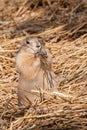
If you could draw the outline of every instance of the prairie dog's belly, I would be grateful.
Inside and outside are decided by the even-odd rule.
[[[27,80],[27,81],[21,77],[20,76],[19,82],[18,91],[19,105],[23,105],[22,104],[26,106],[27,105],[29,104],[29,100],[32,104],[33,103],[36,101],[40,100],[40,93],[37,93],[42,90],[40,89],[45,89],[43,87],[45,86],[46,88],[47,84],[46,79],[43,80],[43,74],[41,73],[39,74],[32,80]]]
[[[41,100],[40,99],[40,95],[41,93],[40,92],[44,90],[48,90],[50,87],[49,79],[47,79],[46,74],[45,76],[43,71],[40,71],[38,75],[33,79],[31,80],[27,80],[27,81],[20,76],[19,84],[18,88],[18,92],[20,100],[19,99],[20,103],[18,104],[22,104],[23,102],[24,105],[27,104],[28,100],[33,103],[35,101]],[[56,83],[55,80],[53,78],[55,77],[52,77],[52,82],[50,82],[54,84],[55,87]],[[53,74],[52,76],[54,76]],[[23,101],[22,99],[23,97]]]
[[[20,76],[19,83],[19,87],[20,89],[24,89],[28,91],[35,90],[45,89],[48,88],[48,82],[45,75],[44,76],[44,72],[41,72],[35,76],[34,77],[31,81],[30,79],[28,80],[29,79],[26,80],[22,78],[24,77]]]

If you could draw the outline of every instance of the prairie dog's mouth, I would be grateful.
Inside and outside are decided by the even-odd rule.
[[[36,52],[35,55],[36,56],[41,56],[45,58],[47,58],[48,57],[47,52],[43,52],[39,51],[40,52]]]
[[[41,50],[35,50],[34,53],[36,54],[40,54],[41,52]]]

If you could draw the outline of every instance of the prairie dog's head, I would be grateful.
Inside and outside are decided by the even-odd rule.
[[[42,39],[43,38],[37,37],[32,37],[30,38],[26,38],[26,40],[24,42],[22,48],[23,46],[24,50],[32,54],[38,54],[42,53],[46,55],[45,44]]]

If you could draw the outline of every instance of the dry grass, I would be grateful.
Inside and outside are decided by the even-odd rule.
[[[56,0],[54,4],[51,3],[50,0],[43,0],[43,3],[37,3],[37,7],[36,5],[31,6],[34,1],[30,3],[28,1],[27,4],[21,0],[18,2],[8,2],[8,0],[1,0],[0,10],[3,12],[0,15],[1,20],[0,21],[0,97],[1,95],[0,102],[0,116],[1,114],[0,123],[0,129],[3,130],[58,130],[69,130],[74,130],[72,129],[81,130],[87,130],[87,24],[86,9],[85,11],[86,6],[82,3],[78,4],[78,0],[75,3],[71,0],[66,0],[66,2],[61,4],[61,2]],[[30,36],[35,35],[39,35],[45,39],[47,47],[51,50],[53,58],[53,71],[57,74],[58,80],[58,92],[50,92],[52,93],[45,92],[46,100],[37,104],[33,104],[32,108],[25,109],[21,108],[19,109],[17,105],[17,92],[18,78],[18,74],[15,67],[15,56],[17,51],[20,46],[21,42],[28,34]],[[59,7],[58,5],[59,13],[56,7],[56,1],[59,2]],[[49,8],[55,11],[49,14]],[[68,12],[69,10],[72,14],[72,18]],[[66,9],[64,7],[65,5],[68,6]],[[67,11],[64,14],[63,16],[63,11]],[[60,10],[62,13],[60,17]],[[7,7],[4,11],[4,9],[7,5]],[[57,98],[54,98],[56,94]],[[72,7],[72,10],[69,9]],[[47,14],[44,16],[45,13]],[[67,17],[66,19],[65,14]],[[71,21],[76,20],[73,22]]]

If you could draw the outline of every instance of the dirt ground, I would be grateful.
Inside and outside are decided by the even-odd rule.
[[[25,0],[1,0],[0,3],[0,117],[0,130],[60,130],[87,130],[87,0],[77,0],[76,1],[70,0],[31,0],[33,1]],[[25,109],[19,109],[18,106],[17,96],[18,76],[19,76],[15,66],[15,57],[18,50],[23,40],[29,36],[38,36],[42,37],[46,44],[46,46],[51,50],[53,60],[52,63],[53,70],[57,76],[58,80],[58,86],[57,86],[59,93],[56,93],[58,99],[54,98],[55,93],[47,93],[48,97],[45,101],[41,102],[38,104],[34,104],[31,108]]]

